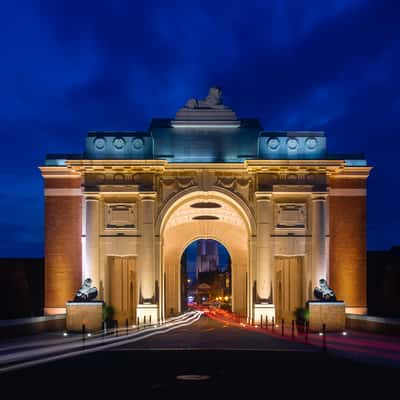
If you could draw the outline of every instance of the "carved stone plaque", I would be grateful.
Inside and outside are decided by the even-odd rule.
[[[105,204],[105,229],[136,229],[137,225],[137,221],[136,204],[132,203],[116,203],[112,204]]]
[[[306,209],[305,204],[293,203],[282,203],[276,204],[275,213],[275,227],[285,229],[304,229],[306,224]]]

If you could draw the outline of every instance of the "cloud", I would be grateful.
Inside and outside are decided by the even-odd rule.
[[[127,1],[100,2],[67,0],[55,2],[48,0],[10,3],[2,8],[0,47],[2,62],[0,66],[0,134],[4,150],[0,163],[7,184],[15,188],[12,192],[13,207],[24,209],[26,191],[32,192],[31,203],[42,204],[42,183],[37,167],[49,152],[79,153],[83,151],[85,133],[89,130],[114,129],[146,130],[152,117],[172,117],[189,97],[205,97],[209,86],[217,84],[223,87],[225,100],[241,117],[259,117],[266,129],[313,129],[327,131],[329,148],[334,152],[364,152],[378,166],[371,180],[371,194],[391,183],[392,159],[397,151],[400,101],[397,74],[400,64],[400,35],[395,1],[342,0],[327,2],[312,0],[306,2],[277,0],[273,1],[200,1],[147,1],[140,6],[137,2]],[[13,220],[9,198],[0,198],[0,206],[8,211],[1,223],[5,226],[26,226],[27,231],[42,238],[42,206],[25,208],[24,219]],[[373,194],[369,219],[376,221],[379,207],[378,198]],[[372,246],[388,247],[388,237],[382,240],[376,235]],[[388,202],[388,215],[400,216],[400,212]],[[19,238],[11,235],[6,240],[6,246]]]

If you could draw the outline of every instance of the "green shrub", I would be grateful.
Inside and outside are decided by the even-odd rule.
[[[295,309],[294,314],[296,321],[302,322],[310,320],[309,319],[309,311],[307,308],[301,307],[299,307]]]
[[[110,305],[104,304],[103,307],[102,311],[103,321],[108,322],[112,321],[114,314],[114,310],[112,306]]]

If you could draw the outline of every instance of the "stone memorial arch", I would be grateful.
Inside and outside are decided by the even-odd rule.
[[[232,265],[232,310],[237,313],[246,314],[250,304],[250,296],[248,292],[249,283],[253,232],[256,228],[254,218],[246,203],[233,193],[226,189],[211,185],[202,188],[197,185],[192,188],[181,191],[170,199],[160,214],[156,226],[160,238],[161,266],[161,273],[160,282],[164,278],[165,298],[164,308],[167,314],[172,310],[180,311],[180,265],[181,256],[183,252],[190,243],[198,239],[213,239],[223,244],[230,254]]]
[[[100,299],[113,306],[117,319],[134,321],[145,317],[160,320],[180,311],[180,259],[187,245],[197,239],[215,239],[224,245],[230,254],[232,263],[232,306],[234,311],[258,320],[263,316],[284,317],[313,297],[313,290],[321,278],[327,279],[339,299],[344,300],[348,311],[366,313],[366,182],[371,168],[360,156],[345,155],[335,156],[327,152],[326,137],[323,132],[287,132],[265,131],[257,119],[240,119],[222,100],[222,91],[212,87],[205,100],[190,99],[173,119],[153,119],[148,131],[88,132],[84,154],[49,154],[40,169],[44,178],[45,212],[45,310],[47,314],[63,312],[84,279],[90,277],[98,290]]]

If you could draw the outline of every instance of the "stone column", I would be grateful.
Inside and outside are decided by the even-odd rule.
[[[99,198],[94,196],[86,197],[86,249],[85,274],[84,279],[90,277],[92,280],[92,286],[99,288],[99,214]]]
[[[270,242],[271,224],[271,198],[268,196],[257,196],[256,202],[257,218],[257,264],[256,273],[257,299],[255,299],[257,303],[272,303],[272,295],[271,291],[272,285],[272,273],[271,250]]]
[[[256,223],[257,227],[256,250],[256,269],[255,273],[256,285],[256,290],[254,302],[253,320],[258,324],[267,317],[271,320],[275,315],[275,306],[273,305],[272,282],[273,274],[272,265],[271,242],[272,206],[271,195],[263,193],[256,193]]]
[[[251,322],[253,317],[254,307],[255,302],[254,295],[254,285],[256,273],[256,238],[250,237],[248,241],[248,246],[249,252],[248,259],[249,269],[248,267],[247,286],[247,314],[248,322]]]
[[[158,281],[158,300],[156,297],[156,302],[158,302],[159,308],[158,313],[158,317],[160,321],[164,321],[164,286],[163,281],[162,254],[162,241],[160,237],[156,235],[155,240],[155,276]]]
[[[154,295],[155,270],[154,237],[154,218],[155,198],[151,196],[142,197],[140,210],[141,210],[140,216],[141,226],[141,241],[138,267],[138,271],[140,275],[140,286],[143,303],[151,303]]]
[[[329,263],[329,222],[328,218],[326,197],[323,195],[319,195],[312,198],[312,289],[319,285],[319,279],[328,279]]]

